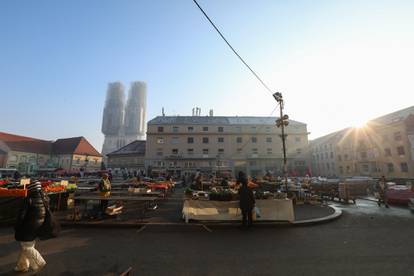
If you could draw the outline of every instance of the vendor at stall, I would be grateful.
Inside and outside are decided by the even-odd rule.
[[[106,174],[103,174],[102,178],[98,186],[98,191],[99,191],[101,196],[108,197],[110,194],[111,189],[111,185],[108,174],[104,173]],[[101,213],[104,214],[106,209],[108,206],[108,200],[101,200],[100,205]]]

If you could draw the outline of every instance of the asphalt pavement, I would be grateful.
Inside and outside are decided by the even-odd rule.
[[[40,275],[118,275],[129,267],[133,267],[133,275],[365,275],[414,275],[414,215],[406,208],[392,207],[388,209],[378,207],[374,201],[358,200],[356,205],[335,204],[343,210],[342,218],[324,224],[301,227],[271,226],[260,226],[246,231],[234,226],[219,226],[185,225],[177,226],[153,225],[140,228],[116,229],[71,228],[64,230],[59,238],[38,243],[37,247],[48,263]],[[19,247],[13,238],[12,228],[0,228],[0,275],[13,275],[12,270],[16,261]]]

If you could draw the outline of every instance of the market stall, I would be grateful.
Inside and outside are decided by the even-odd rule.
[[[188,199],[184,201],[183,210],[183,216],[186,222],[190,220],[213,221],[240,221],[242,217],[238,201],[226,201],[198,200]],[[267,199],[263,200],[256,200],[256,206],[261,216],[256,215],[256,220],[261,221],[288,221],[290,222],[294,221],[294,213],[292,200],[288,199]]]

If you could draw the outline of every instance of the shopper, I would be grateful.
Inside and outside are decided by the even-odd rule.
[[[252,191],[248,186],[248,180],[246,176],[243,172],[239,172],[238,179],[238,183],[242,184],[241,185],[239,189],[239,193],[240,201],[239,203],[242,214],[242,226],[244,227],[248,227],[252,226],[252,213],[255,203],[255,201],[254,196]]]
[[[38,271],[43,268],[46,264],[45,260],[35,248],[35,241],[38,236],[39,229],[43,224],[45,219],[46,211],[42,197],[41,182],[37,182],[27,185],[28,193],[27,198],[24,198],[23,203],[19,211],[15,228],[15,239],[20,242],[21,249],[15,269],[15,271],[22,272],[27,272],[30,268],[34,271]]]
[[[108,174],[104,173],[98,187],[99,193],[100,191],[100,196],[107,197],[110,195],[111,187],[111,182],[110,182]],[[100,205],[101,216],[103,216],[108,206],[108,200],[101,200]]]
[[[382,202],[384,204],[386,208],[389,208],[387,196],[387,185],[386,181],[385,176],[382,176],[380,180],[379,181],[378,189],[379,197],[378,202],[378,206],[381,206]]]

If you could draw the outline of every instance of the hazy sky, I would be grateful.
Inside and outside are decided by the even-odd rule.
[[[124,1],[84,0],[36,1],[2,0],[0,4],[0,131],[4,131],[47,139],[85,135],[100,151],[103,139],[100,131],[105,93],[108,82],[120,80],[128,87],[130,82],[136,80],[146,81],[148,86],[148,120],[160,114],[163,106],[168,115],[191,115],[192,106],[200,106],[204,115],[212,108],[216,115],[269,115],[276,104],[272,97],[243,66],[214,31],[191,0],[138,0]],[[311,139],[414,104],[414,1],[350,1],[314,1],[260,1],[198,0],[201,5],[248,63],[259,73],[272,89],[283,92],[286,102],[286,111],[292,119],[307,123]]]

